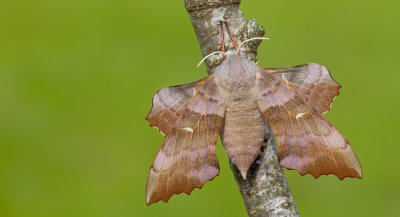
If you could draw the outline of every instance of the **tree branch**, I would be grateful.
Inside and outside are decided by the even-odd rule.
[[[246,181],[244,180],[235,165],[231,163],[231,167],[236,180],[245,203],[249,216],[253,217],[266,216],[299,216],[289,188],[288,183],[281,167],[278,162],[275,141],[270,129],[267,124],[265,141],[261,149],[260,154],[249,170]],[[264,29],[257,24],[255,20],[245,20],[242,13],[239,8],[240,0],[185,0],[185,6],[188,12],[199,41],[203,56],[205,56],[212,52],[221,50],[221,45],[219,23],[221,21],[228,21],[232,34],[238,43],[247,39],[264,35]],[[260,43],[259,39],[245,44],[240,52],[245,55],[249,59],[256,62],[257,48]],[[223,60],[223,55],[214,55],[206,60],[207,70],[209,74],[213,73],[215,69]],[[225,45],[226,50],[234,50],[234,44],[229,40]]]

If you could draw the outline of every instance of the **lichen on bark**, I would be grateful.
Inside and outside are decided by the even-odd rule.
[[[264,29],[257,24],[255,20],[245,20],[242,13],[239,8],[240,0],[185,0],[185,5],[188,11],[202,51],[203,57],[215,51],[221,51],[220,30],[219,21],[228,21],[231,32],[238,43],[253,37],[260,37],[264,35]],[[241,51],[249,59],[255,61],[257,53],[257,46],[261,43],[258,39],[243,45]],[[205,61],[209,74],[213,73],[216,66],[218,66],[223,60],[223,55],[213,55]],[[230,40],[226,40],[225,47],[228,50],[234,50],[234,45]],[[225,38],[228,38],[226,31],[225,34]]]

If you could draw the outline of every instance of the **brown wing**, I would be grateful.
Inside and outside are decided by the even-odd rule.
[[[215,177],[219,172],[219,167],[216,156],[215,147],[216,141],[222,126],[225,109],[218,81],[211,75],[202,81],[198,89],[182,111],[184,111],[176,119],[175,123],[169,122],[171,125],[166,127],[172,129],[165,139],[155,158],[150,170],[147,183],[146,196],[147,205],[161,200],[167,202],[172,195],[184,192],[188,194],[195,188],[201,188],[205,182]],[[166,95],[160,97],[168,98]],[[153,106],[160,106],[156,104]]]
[[[264,69],[264,71],[274,76],[282,83],[286,86],[297,95],[302,98],[302,100],[311,105],[315,111],[321,114],[330,110],[330,106],[333,100],[339,93],[340,86],[337,82],[333,80],[328,70],[322,65],[315,63],[291,67],[277,68],[268,68]]]
[[[169,87],[164,88],[158,91],[153,98],[151,111],[146,118],[150,123],[151,127],[155,127],[165,136],[167,136],[173,126],[174,125],[170,123],[175,123],[193,96],[197,91],[199,87],[203,84],[206,78],[194,82],[182,85]]]
[[[273,131],[279,143],[279,156],[280,164],[289,169],[296,169],[303,175],[308,173],[313,175],[316,178],[324,174],[334,174],[340,179],[347,177],[362,177],[361,167],[356,156],[348,142],[335,127],[330,124],[321,114],[314,109],[313,104],[299,96],[296,91],[292,91],[292,89],[272,75],[264,72],[257,72],[257,76],[256,83],[258,99],[257,103],[265,119]],[[308,94],[313,96],[313,93]]]

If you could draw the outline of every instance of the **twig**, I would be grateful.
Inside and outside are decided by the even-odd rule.
[[[267,126],[265,141],[261,149],[260,155],[251,167],[247,175],[247,179],[243,180],[241,174],[231,162],[231,167],[236,180],[245,203],[249,216],[253,217],[266,216],[299,216],[294,202],[289,189],[287,181],[282,169],[278,163],[276,146],[274,138],[268,126]],[[239,8],[240,0],[185,0],[185,6],[188,12],[199,41],[203,56],[205,56],[216,51],[221,51],[220,25],[220,21],[228,21],[230,29],[234,37],[239,43],[253,37],[260,37],[264,35],[264,29],[257,24],[255,20],[245,20],[242,13]],[[242,45],[241,53],[246,55],[249,60],[256,61],[257,47],[262,42],[258,39]],[[213,55],[206,60],[207,70],[209,74],[213,73],[215,69],[223,60],[223,55]],[[234,50],[233,42],[225,42],[225,50]]]

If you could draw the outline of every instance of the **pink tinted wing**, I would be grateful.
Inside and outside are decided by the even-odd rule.
[[[257,72],[256,86],[258,99],[257,104],[264,118],[274,133],[278,141],[279,147],[279,156],[280,164],[289,169],[295,169],[303,175],[308,173],[316,177],[325,174],[334,174],[340,179],[347,177],[362,177],[361,167],[357,157],[348,142],[336,128],[331,124],[320,114],[321,110],[317,111],[311,101],[304,97],[299,90],[293,91],[294,87],[287,86],[286,82],[282,81],[274,76],[263,71],[264,72]],[[308,96],[314,96],[311,92]],[[324,97],[324,94],[319,97]]]
[[[321,114],[330,110],[330,106],[334,98],[339,95],[339,90],[341,86],[335,81],[334,81],[326,67],[322,65],[315,63],[291,67],[277,68],[267,68],[263,70],[272,75],[298,96],[304,101],[313,107],[315,111]]]
[[[150,170],[147,183],[146,196],[147,205],[161,200],[167,202],[172,195],[184,192],[188,194],[195,188],[201,188],[205,182],[217,176],[219,172],[219,167],[215,151],[217,138],[221,130],[225,109],[222,96],[220,90],[217,79],[211,75],[203,80],[195,93],[186,105],[179,117],[176,118],[176,122],[171,125],[171,131],[166,137],[154,160]]]
[[[203,84],[206,78],[197,81],[182,85],[169,87],[164,88],[158,91],[153,98],[152,103],[152,107],[150,112],[146,118],[150,123],[151,127],[156,127],[166,137],[173,127],[173,123],[175,123],[201,85]]]

